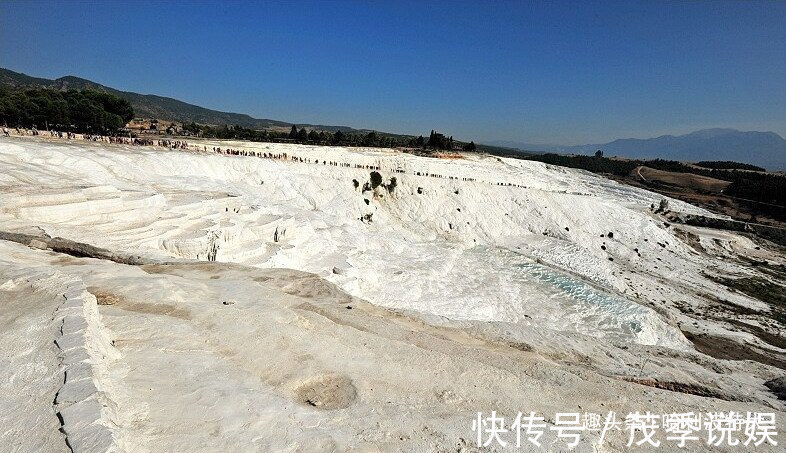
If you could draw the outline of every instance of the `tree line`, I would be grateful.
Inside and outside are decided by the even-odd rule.
[[[9,127],[16,127],[44,129],[108,135],[114,135],[134,117],[134,112],[130,103],[122,98],[106,92],[91,90],[75,90],[61,91],[43,88],[14,89],[0,86],[0,124]]]
[[[193,135],[206,138],[243,140],[259,142],[285,142],[315,145],[326,145],[356,147],[407,148],[418,148],[426,150],[453,150],[462,149],[466,151],[476,151],[475,142],[465,143],[454,141],[451,137],[447,138],[442,134],[432,131],[429,138],[386,134],[370,131],[366,133],[350,133],[339,130],[335,132],[321,130],[300,128],[293,124],[289,132],[269,130],[257,130],[238,125],[230,126],[213,126],[198,124],[194,122],[182,126],[183,130]]]
[[[34,128],[106,135],[116,135],[134,116],[134,109],[127,100],[106,92],[93,90],[72,90],[62,91],[46,88],[18,88],[0,87],[0,124],[10,127]],[[330,131],[300,128],[293,124],[289,132],[253,129],[237,125],[210,126],[192,122],[181,127],[191,135],[209,138],[244,140],[262,142],[290,142],[303,144],[348,146],[352,147],[417,148],[425,150],[453,150],[476,151],[475,142],[463,143],[433,130],[428,138],[379,133],[375,131],[359,132]]]
[[[756,171],[765,172],[766,170],[764,168],[750,164],[732,161],[701,161],[694,164],[694,165],[705,168],[714,169],[735,169]]]

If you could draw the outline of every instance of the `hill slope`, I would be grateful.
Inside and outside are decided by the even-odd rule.
[[[245,114],[218,111],[191,104],[172,98],[155,95],[148,95],[114,89],[89,80],[73,76],[66,76],[54,80],[34,77],[0,67],[0,86],[17,87],[44,87],[62,90],[71,89],[91,89],[105,91],[119,96],[129,101],[132,105],[137,117],[151,118],[188,123],[193,122],[212,125],[239,125],[255,129],[278,127],[289,128],[293,123],[268,119],[257,119]],[[336,126],[299,124],[297,125],[334,132],[338,130],[345,132],[368,132],[368,130],[360,130],[345,126]]]

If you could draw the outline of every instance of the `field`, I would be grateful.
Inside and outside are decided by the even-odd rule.
[[[699,206],[711,212],[745,222],[752,222],[786,229],[786,217],[784,217],[784,210],[781,206],[727,195],[724,190],[730,185],[729,181],[693,173],[673,172],[655,169],[641,165],[625,176],[607,175],[622,183],[646,189]]]
[[[641,166],[636,169],[637,174],[643,181],[660,183],[666,185],[674,186],[676,188],[685,188],[700,192],[719,194],[731,183],[727,181],[696,174],[671,172],[649,168],[650,167]]]

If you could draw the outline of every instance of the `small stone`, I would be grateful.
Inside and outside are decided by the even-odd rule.
[[[76,332],[70,334],[64,335],[56,339],[55,341],[57,345],[62,351],[66,351],[71,349],[75,347],[81,347],[86,344],[86,340],[83,332]]]
[[[91,398],[78,402],[62,409],[59,413],[63,421],[63,428],[67,435],[73,431],[91,424],[100,419],[102,407],[100,402],[95,398]]]
[[[77,298],[73,299],[69,299],[61,305],[61,310],[65,309],[76,308],[80,309],[80,311],[85,303],[86,303],[84,299],[80,298]]]
[[[69,366],[74,365],[78,363],[87,361],[91,358],[85,347],[79,346],[81,347],[75,347],[63,352],[63,356],[62,363],[65,366]]]
[[[96,423],[77,430],[72,430],[68,433],[68,441],[74,451],[85,451],[101,453],[116,451],[116,446],[110,429],[100,424]]]
[[[66,335],[82,331],[88,327],[87,323],[82,316],[74,315],[68,315],[64,317],[62,331],[63,335]]]
[[[88,363],[84,362],[81,362],[68,367],[65,371],[65,382],[78,381],[80,380],[91,379],[93,378],[92,366]]]
[[[56,404],[61,405],[72,404],[86,399],[94,394],[98,391],[92,379],[84,379],[77,381],[67,381],[58,392],[56,396]]]
[[[80,298],[84,295],[85,291],[86,291],[84,287],[73,287],[75,288],[70,288],[63,293],[63,296],[67,299],[73,299]]]
[[[40,249],[44,250],[48,248],[48,246],[46,242],[37,239],[33,239],[29,242],[28,246],[32,248]]]

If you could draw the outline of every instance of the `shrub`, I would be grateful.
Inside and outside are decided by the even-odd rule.
[[[374,189],[381,185],[383,180],[381,175],[379,172],[373,171],[370,174],[370,176],[371,188]]]
[[[395,189],[397,185],[397,178],[395,177],[391,177],[390,181],[386,188],[387,188],[388,192],[392,193]]]

